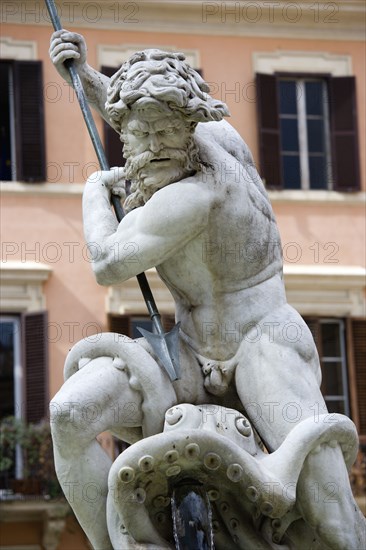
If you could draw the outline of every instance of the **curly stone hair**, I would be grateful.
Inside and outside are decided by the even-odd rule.
[[[135,53],[111,78],[105,106],[113,127],[120,132],[123,118],[130,112],[132,105],[138,106],[142,109],[153,101],[158,109],[167,112],[179,111],[191,122],[195,123],[221,120],[225,116],[229,116],[229,111],[225,103],[214,99],[208,94],[209,88],[199,74],[186,63],[184,54],[167,52],[155,49],[151,49]]]

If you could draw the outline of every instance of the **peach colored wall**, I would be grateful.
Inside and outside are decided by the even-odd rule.
[[[180,34],[135,32],[108,30],[74,29],[84,35],[88,45],[88,59],[91,65],[97,68],[97,44],[120,44],[124,43],[142,45],[173,45],[178,48],[198,49],[201,56],[201,67],[204,71],[204,78],[218,90],[215,96],[227,101],[232,115],[231,121],[250,146],[256,160],[258,160],[256,114],[256,101],[243,99],[246,90],[251,99],[255,91],[251,86],[254,76],[252,61],[252,52],[281,50],[316,51],[351,55],[353,71],[357,78],[357,96],[362,183],[365,190],[366,157],[365,126],[366,117],[365,106],[365,56],[364,43],[356,41],[302,40],[274,38],[184,35]],[[65,162],[81,163],[75,170],[76,181],[83,181],[87,168],[87,163],[95,162],[95,157],[75,101],[70,102],[70,92],[59,77],[48,59],[50,28],[39,25],[36,29],[32,26],[4,25],[6,30],[5,34],[15,39],[33,39],[37,37],[39,58],[44,60],[44,78],[46,95],[47,139],[48,161],[58,163],[62,169],[62,177],[60,181],[68,181],[68,168],[64,166]],[[239,96],[228,91],[235,89],[235,83],[239,83]],[[50,172],[50,178],[56,178],[56,172],[54,168]]]
[[[81,198],[59,198],[23,197],[19,195],[2,197],[2,210],[1,223],[3,243],[14,242],[19,253],[2,258],[5,260],[37,261],[48,265],[54,270],[44,287],[49,315],[50,388],[52,396],[62,383],[62,372],[65,356],[72,345],[82,338],[106,329],[105,298],[105,290],[96,283],[90,266],[83,236],[81,214]]]
[[[314,205],[304,205],[298,204],[275,204],[274,208],[280,232],[285,262],[291,264],[321,265],[330,267],[338,265],[361,266],[366,266],[364,242],[366,229],[365,224],[365,210],[362,206]]]

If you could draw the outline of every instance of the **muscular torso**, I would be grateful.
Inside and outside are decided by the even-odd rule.
[[[281,243],[272,211],[265,193],[260,191],[253,181],[253,173],[249,173],[238,160],[221,148],[211,146],[206,140],[205,145],[200,147],[200,158],[214,169],[208,168],[194,176],[197,186],[206,185],[218,199],[210,211],[207,225],[199,235],[177,250],[165,261],[157,266],[157,271],[170,290],[175,300],[177,321],[181,321],[181,328],[202,354],[218,360],[224,360],[233,356],[247,330],[275,308],[286,302],[282,279]]]
[[[204,169],[192,176],[158,190],[145,205],[129,213],[117,227],[106,207],[108,197],[102,187],[96,188],[90,182],[88,191],[84,196],[85,233],[88,241],[99,243],[104,252],[94,265],[98,281],[105,285],[124,281],[142,271],[155,266],[175,299],[177,321],[181,321],[181,328],[197,351],[216,360],[226,360],[234,355],[248,328],[285,302],[282,278],[282,265],[280,241],[277,228],[269,202],[256,170],[247,163],[246,154],[238,148],[243,142],[228,124],[209,123],[221,131],[211,138],[209,125],[202,125],[202,130],[196,130],[196,139]],[[138,251],[136,264],[128,261],[132,242]],[[225,150],[218,141],[223,130],[227,131],[227,136],[223,135]],[[228,153],[228,145],[234,149]]]
[[[276,228],[269,222],[262,220],[261,226],[263,233],[258,240],[258,234],[248,231],[243,231],[235,225],[235,220],[229,220],[218,211],[212,218],[206,230],[157,267],[158,273],[170,290],[176,303],[176,319],[181,322],[181,329],[195,342],[196,348],[200,353],[214,359],[223,360],[229,358],[233,355],[246,332],[253,324],[258,322],[274,308],[281,306],[285,301],[279,255],[279,245]],[[217,230],[220,225],[225,229],[221,235],[217,236]]]

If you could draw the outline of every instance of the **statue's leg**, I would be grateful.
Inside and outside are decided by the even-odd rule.
[[[357,505],[352,494],[347,470],[345,466],[341,449],[339,445],[334,448],[328,445],[322,445],[319,452],[308,455],[299,479],[297,492],[298,498],[298,507],[307,523],[312,526],[321,541],[326,544],[329,550],[356,550],[366,548],[366,520]]]
[[[118,431],[120,427],[131,428],[141,426],[142,422],[141,393],[131,388],[127,374],[113,366],[113,360],[108,357],[102,357],[93,360],[69,378],[51,402],[51,422],[56,470],[61,486],[79,521],[95,549],[104,550],[112,548],[108,534],[106,519],[107,480],[112,461],[96,440],[96,436],[106,430]]]
[[[262,320],[259,326],[253,327],[252,332],[245,335],[236,372],[237,391],[249,417],[270,451],[276,450],[294,426],[307,418],[312,418],[316,424],[320,415],[326,413],[326,405],[319,389],[320,377],[320,370],[317,352],[310,332],[301,317],[288,305]],[[341,450],[338,445],[336,447],[322,446],[319,453],[309,455],[305,462],[297,487],[297,499],[305,521],[315,530],[325,547],[334,550],[354,550],[365,547],[365,522],[353,498],[347,472]],[[330,414],[329,422],[333,421]]]

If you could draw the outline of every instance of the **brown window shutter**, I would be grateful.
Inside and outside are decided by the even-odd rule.
[[[320,357],[322,355],[321,344],[321,329],[319,321],[317,318],[304,318],[305,321],[312,334],[318,352]]]
[[[23,361],[25,372],[25,395],[26,401],[25,406],[27,422],[37,422],[46,416],[47,405],[49,397],[48,392],[48,352],[47,329],[47,316],[46,312],[39,312],[35,313],[23,313],[22,318]]]
[[[130,318],[128,315],[108,314],[108,323],[109,331],[115,333],[130,336],[131,331],[130,328]]]
[[[348,349],[349,355],[349,363],[353,373],[350,377],[351,386],[352,408],[353,412],[357,408],[356,414],[352,415],[360,434],[362,440],[366,443],[366,320],[362,319],[353,319],[349,322],[350,334]]]
[[[103,126],[104,146],[106,155],[110,166],[112,167],[119,166],[119,167],[124,166],[126,161],[123,156],[123,145],[117,132],[105,121],[104,122]],[[118,69],[113,67],[103,66],[101,72],[108,77],[110,77],[115,74]]]
[[[280,134],[278,104],[278,86],[276,75],[256,74],[257,98],[258,127],[261,176],[265,181],[266,189],[282,189],[283,185],[282,178],[280,151]]]
[[[44,132],[43,78],[42,71],[42,62],[38,61],[15,61],[13,67],[14,84],[14,102],[16,145],[16,160],[17,180],[27,182],[35,182],[46,181],[45,137]]]
[[[358,191],[360,188],[360,175],[358,145],[356,98],[356,85],[354,77],[332,77],[329,81],[329,90],[331,133],[332,156],[333,170],[334,190],[343,192]]]
[[[165,331],[166,332],[170,332],[168,331],[172,330],[175,325],[175,317],[174,315],[170,315],[164,314],[161,316],[162,320],[163,327]]]

